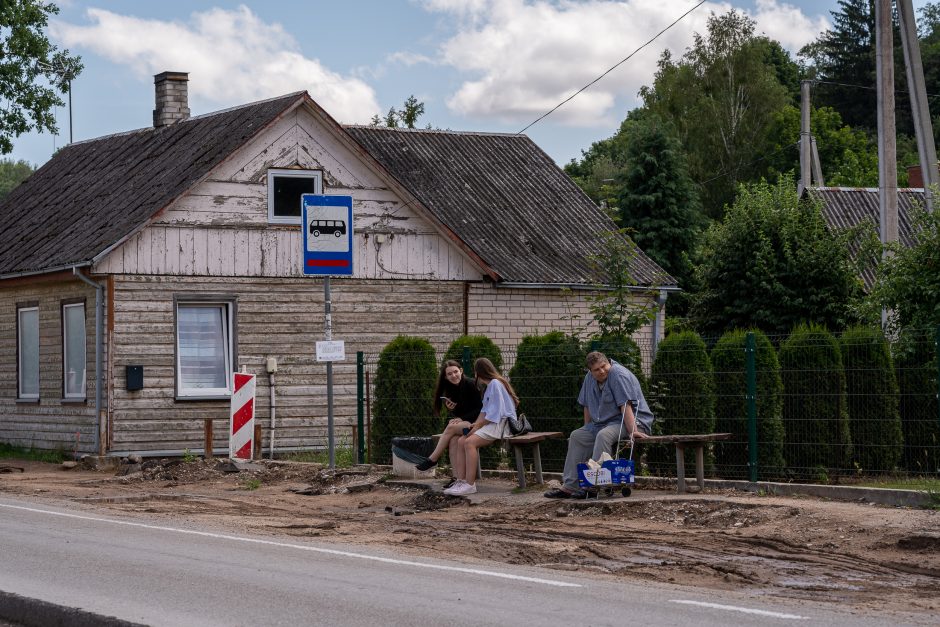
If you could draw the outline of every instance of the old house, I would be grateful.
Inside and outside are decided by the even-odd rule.
[[[510,349],[525,335],[568,327],[572,314],[587,314],[584,295],[596,282],[588,261],[601,233],[615,226],[544,153],[525,136],[341,126],[304,92],[189,118],[186,74],[169,72],[157,75],[154,126],[67,145],[0,204],[0,338],[7,357],[0,369],[0,441],[21,445],[110,454],[167,454],[202,450],[204,417],[228,420],[232,372],[242,367],[259,375],[256,414],[269,439],[270,398],[276,398],[278,450],[322,447],[326,415],[324,366],[316,362],[313,348],[325,329],[322,280],[301,276],[300,193],[352,195],[354,206],[354,274],[332,280],[333,337],[346,341],[346,354],[378,351],[399,333],[425,336],[441,349],[461,333],[485,334]],[[337,363],[337,425],[341,433],[355,424],[355,363]],[[633,262],[638,300],[675,289],[674,281],[641,252]],[[278,362],[272,395],[265,364],[270,357]]]

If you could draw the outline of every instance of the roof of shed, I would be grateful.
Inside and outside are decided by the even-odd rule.
[[[830,228],[839,229],[854,227],[866,221],[870,222],[877,230],[880,224],[880,213],[879,190],[875,188],[819,187],[807,191],[822,202],[822,212]],[[912,216],[914,207],[924,207],[924,190],[920,188],[900,188],[898,192],[898,239],[901,244],[908,247],[914,245],[915,241],[912,225]],[[875,274],[875,267],[870,265],[863,270],[862,275],[866,288],[870,288],[874,284]]]
[[[528,137],[519,135],[346,126],[346,130],[439,220],[452,230],[507,282],[571,284],[591,284],[597,282],[589,258],[592,253],[599,252],[600,233],[616,230],[616,226],[548,156]],[[675,286],[675,280],[639,249],[631,271],[637,285]]]
[[[601,233],[617,227],[544,152],[525,136],[515,135],[407,130],[335,125],[336,133],[347,132],[393,178],[504,282],[536,284],[594,284],[598,279],[592,272],[589,255],[598,249]],[[192,118],[165,127],[144,129],[69,144],[0,203],[0,277],[47,272],[88,264],[132,236],[265,127],[302,102],[317,106],[304,91]],[[638,249],[632,273],[638,286],[675,286],[675,281]]]

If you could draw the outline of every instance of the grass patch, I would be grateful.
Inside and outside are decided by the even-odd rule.
[[[861,487],[924,491],[933,494],[940,495],[940,478],[915,477],[905,478],[901,478],[893,477],[862,482],[854,485]]]
[[[46,450],[40,449],[19,447],[4,443],[0,443],[0,459],[15,459],[53,463],[61,463],[69,458],[63,450]]]
[[[306,451],[289,453],[282,458],[288,461],[305,462],[317,463],[325,466],[329,464],[329,452],[325,450],[321,451]],[[347,468],[357,464],[355,452],[352,446],[344,441],[337,445],[334,452],[335,458],[335,464],[337,468]]]
[[[257,489],[261,487],[262,483],[261,483],[260,479],[254,478],[248,478],[243,483],[243,487],[245,490],[252,491]]]

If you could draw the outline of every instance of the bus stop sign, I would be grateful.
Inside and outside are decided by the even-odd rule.
[[[302,194],[302,217],[303,275],[315,276],[343,275],[348,276],[353,275],[353,251],[352,247],[353,225],[352,196]]]

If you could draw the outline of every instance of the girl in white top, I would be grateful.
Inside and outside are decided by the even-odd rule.
[[[472,425],[468,433],[459,439],[452,461],[453,468],[457,480],[450,488],[443,490],[445,494],[462,496],[477,493],[475,484],[479,457],[479,449],[505,437],[509,436],[507,416],[516,417],[516,409],[519,399],[509,382],[501,376],[491,361],[485,358],[479,358],[473,363],[477,384],[486,387],[481,412]]]

